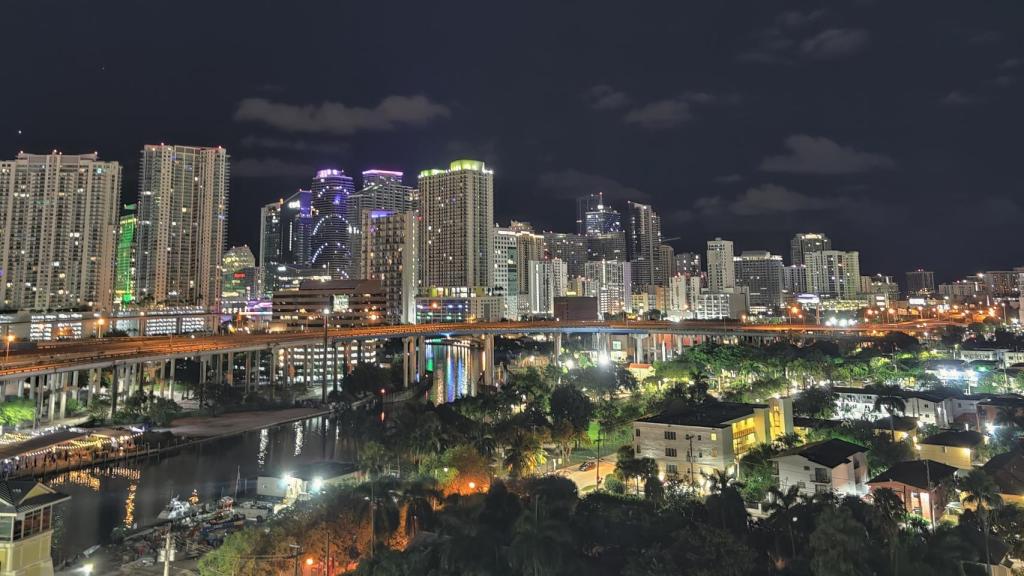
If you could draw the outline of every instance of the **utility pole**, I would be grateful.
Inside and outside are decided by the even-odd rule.
[[[601,428],[599,424],[598,428],[598,432],[596,440],[597,448],[597,454],[595,471],[596,480],[595,489],[599,489],[601,483],[600,470],[601,452],[600,454],[601,440]]]
[[[300,576],[299,565],[299,558],[301,554],[301,547],[297,544],[289,544],[289,547],[294,550],[294,576]]]
[[[692,434],[686,434],[684,438],[688,441],[689,444],[687,458],[689,462],[690,466],[690,479],[691,487],[695,486],[695,474],[693,458],[693,449],[692,451],[694,435]]]
[[[165,557],[163,571],[163,576],[170,576],[170,567],[172,548],[172,542],[173,522],[168,525],[168,530],[165,543],[165,550],[164,548]]]

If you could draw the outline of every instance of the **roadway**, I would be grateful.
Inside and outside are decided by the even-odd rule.
[[[711,321],[645,321],[563,322],[555,321],[392,325],[330,329],[327,335],[331,343],[384,338],[482,336],[486,335],[603,333],[610,334],[663,334],[716,337],[786,337],[804,340],[825,338],[832,339],[865,340],[896,331],[914,333],[932,329],[950,322],[936,320],[882,324],[865,324],[848,327],[796,324],[761,325]],[[112,337],[41,344],[37,349],[13,350],[0,365],[0,380],[140,362],[185,358],[215,353],[242,352],[323,345],[324,331],[315,329],[307,331],[250,334],[242,332],[219,335],[180,335],[157,337]]]

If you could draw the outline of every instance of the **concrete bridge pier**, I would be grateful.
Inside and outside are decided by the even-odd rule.
[[[562,353],[562,341],[563,333],[555,333],[553,336],[553,352],[556,363],[560,357]],[[491,338],[493,343],[493,336],[488,338]]]
[[[494,336],[490,334],[484,336],[484,347],[483,354],[481,359],[482,363],[484,385],[489,386],[493,386],[495,382],[494,355]],[[559,342],[558,345],[560,347],[561,334],[560,333],[555,335]]]

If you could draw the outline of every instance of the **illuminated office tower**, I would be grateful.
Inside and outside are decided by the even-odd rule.
[[[544,232],[544,249],[546,258],[557,258],[562,260],[566,263],[568,274],[570,278],[582,276],[584,272],[584,267],[587,260],[587,238],[581,235],[564,233]]]
[[[203,306],[211,310],[218,310],[221,293],[221,265],[226,237],[229,181],[229,157],[225,149],[161,144],[146,146],[142,149],[138,205],[136,297],[140,304],[156,306],[177,305]]]
[[[256,261],[251,249],[246,245],[229,248],[224,254],[222,260],[222,302],[230,301],[236,303],[248,301],[256,296]]]
[[[790,245],[791,265],[806,265],[809,253],[832,249],[830,238],[820,233],[797,233],[791,240]]]
[[[585,267],[585,274],[587,290],[586,296],[597,297],[598,301],[599,313],[603,315],[616,314],[630,310],[632,306],[632,291],[631,266],[629,262],[605,260],[588,262]]]
[[[519,305],[520,283],[526,283],[526,273],[520,274],[518,263],[518,235],[516,231],[510,228],[496,227],[494,239],[494,291],[496,295],[503,297],[505,303],[503,317],[515,320],[520,317]]]
[[[856,299],[860,289],[860,278],[859,253],[855,251],[822,250],[815,252],[808,253],[806,266],[808,287],[810,292],[823,298],[846,299]]]
[[[354,193],[354,182],[343,170],[333,169],[324,169],[317,172],[311,184],[312,223],[310,261],[312,267],[323,269],[332,279],[346,279],[351,268],[353,255],[350,243],[348,212],[349,197]]]
[[[471,160],[457,160],[452,162],[447,170],[440,169],[424,170],[419,175],[420,212],[421,216],[423,257],[421,261],[423,282],[421,288],[492,288],[493,284],[493,173],[483,162]]]
[[[135,238],[137,226],[137,204],[126,204],[119,220],[117,236],[115,274],[115,305],[121,306],[130,304],[134,300],[135,288],[136,261],[135,250]]]
[[[774,255],[767,251],[743,251],[739,256],[734,258],[736,286],[746,289],[749,300],[749,305],[752,312],[766,313],[783,306],[783,291],[784,269],[782,256]]]
[[[554,311],[554,298],[566,295],[568,279],[566,263],[559,259],[552,259],[539,261],[535,260],[529,262],[529,277],[530,313],[534,315],[552,315]]]
[[[120,200],[121,167],[117,162],[99,162],[97,154],[67,155],[54,152],[46,155],[19,153],[14,160],[0,162],[0,305],[7,309],[40,311],[76,308],[109,309],[114,303],[115,258]]]
[[[631,263],[633,287],[645,287],[651,285],[662,285],[667,279],[661,272],[661,232],[660,219],[650,205],[627,202],[627,216],[625,225],[626,251],[627,260]]]

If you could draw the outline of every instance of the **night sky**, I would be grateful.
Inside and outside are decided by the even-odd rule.
[[[412,185],[417,171],[461,157],[484,159],[496,170],[496,218],[527,220],[539,228],[574,232],[574,196],[603,190],[614,201],[634,200],[653,203],[676,250],[702,250],[714,235],[734,240],[738,249],[768,249],[788,257],[788,239],[798,231],[825,231],[837,249],[860,250],[862,273],[901,274],[915,267],[934,269],[942,281],[982,270],[1024,265],[1020,229],[1024,208],[1021,137],[1024,127],[1024,2],[698,2],[521,2],[251,1],[99,2],[32,0],[5,4],[0,42],[5,59],[0,85],[0,154],[94,151],[125,165],[124,201],[135,201],[139,151],[144,143],[224,145],[233,157],[229,242],[257,245],[259,206],[305,185],[317,167],[340,167],[354,175],[369,167],[403,169]]]

